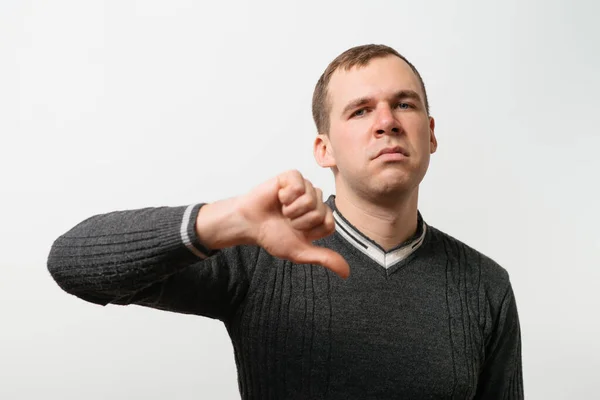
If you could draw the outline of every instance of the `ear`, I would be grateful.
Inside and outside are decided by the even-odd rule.
[[[432,154],[436,152],[438,145],[437,139],[435,135],[435,121],[433,117],[430,117],[429,120],[430,140],[430,154]]]
[[[335,158],[332,149],[330,140],[328,136],[324,134],[318,134],[316,138],[315,137],[313,152],[316,161],[321,167],[326,168],[330,168],[336,166]]]

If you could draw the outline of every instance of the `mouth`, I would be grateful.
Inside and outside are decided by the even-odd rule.
[[[395,146],[393,147],[388,147],[383,149],[377,154],[375,158],[377,158],[383,155],[389,154],[394,155],[400,156],[407,157],[409,156],[408,152],[403,148],[399,146]]]

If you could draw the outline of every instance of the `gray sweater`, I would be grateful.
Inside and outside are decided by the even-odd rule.
[[[245,399],[523,399],[520,330],[515,300],[507,272],[491,259],[424,222],[420,212],[418,230],[412,238],[387,252],[355,228],[338,212],[332,194],[326,202],[334,211],[337,232],[314,243],[338,251],[350,264],[351,274],[346,281],[319,265],[298,265],[272,256],[257,246],[243,245],[209,252],[195,236],[194,222],[202,204],[185,207],[165,207],[113,212],[92,217],[82,222],[56,240],[49,255],[48,266],[51,275],[64,290],[84,300],[98,304],[136,304],[175,312],[193,314],[219,319],[225,324],[233,344],[240,394]]]

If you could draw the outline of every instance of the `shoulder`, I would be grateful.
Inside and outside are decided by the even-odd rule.
[[[479,283],[484,286],[487,292],[491,292],[497,296],[502,297],[507,291],[510,284],[510,280],[508,271],[491,257],[479,251],[462,241],[430,225],[426,225],[429,232],[429,237],[432,246],[437,253],[441,253],[450,263],[458,268],[477,275]]]

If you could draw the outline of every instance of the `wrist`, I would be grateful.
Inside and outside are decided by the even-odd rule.
[[[205,246],[211,250],[215,250],[242,244],[249,244],[253,243],[250,232],[249,225],[241,211],[241,197],[234,197],[206,204],[200,209],[196,218],[195,229],[198,240]]]

